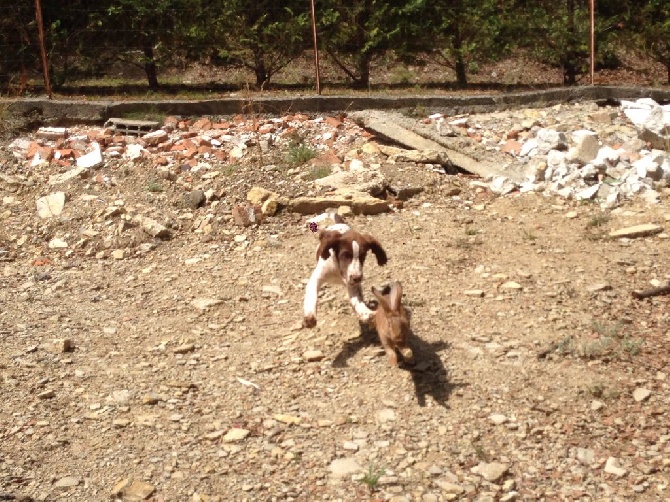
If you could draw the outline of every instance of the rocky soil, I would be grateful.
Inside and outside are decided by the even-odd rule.
[[[159,130],[142,139],[99,127],[36,132],[4,145],[0,151],[0,385],[0,500],[79,501],[355,501],[668,500],[670,496],[669,317],[665,295],[636,300],[630,293],[669,282],[670,192],[662,180],[647,183],[655,197],[626,196],[614,207],[602,205],[597,195],[580,200],[540,191],[495,193],[488,182],[463,173],[451,174],[440,163],[401,161],[383,143],[345,117],[294,117],[168,118]],[[314,201],[338,196],[337,208],[355,228],[377,235],[390,257],[387,267],[366,264],[365,289],[400,279],[412,314],[414,367],[391,368],[375,334],[358,326],[341,287],[323,288],[317,328],[301,329],[303,290],[314,263],[315,235],[307,227]],[[524,110],[468,117],[469,127],[456,127],[459,140],[480,157],[519,163],[522,143],[544,128],[561,126],[561,132],[589,129],[624,146],[636,130],[615,107],[598,110],[594,104],[573,104],[545,110]],[[369,170],[381,172],[384,182],[365,180],[368,197],[351,212],[344,209],[361,194],[337,192],[321,180],[327,175]],[[380,213],[366,210],[385,198],[387,209]],[[639,225],[645,229],[615,232]]]

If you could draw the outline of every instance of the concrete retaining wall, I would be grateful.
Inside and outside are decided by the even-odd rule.
[[[289,98],[268,97],[249,100],[233,98],[214,100],[114,101],[49,100],[44,98],[11,100],[0,100],[0,104],[7,103],[11,112],[50,125],[68,125],[78,123],[100,123],[111,117],[123,117],[130,113],[151,113],[186,116],[229,115],[254,113],[280,115],[290,113],[328,113],[372,109],[386,110],[422,107],[429,113],[439,112],[447,114],[489,112],[522,107],[544,107],[567,102],[595,101],[600,102],[617,102],[623,99],[634,99],[647,96],[661,103],[670,102],[670,89],[608,86],[583,86],[514,93],[466,96],[404,96],[400,97],[376,96],[309,96]]]

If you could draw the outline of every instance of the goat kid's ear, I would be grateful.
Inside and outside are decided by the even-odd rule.
[[[387,297],[382,294],[378,289],[373,286],[371,290],[373,294],[377,299],[379,303],[379,307],[381,308],[386,312],[391,312],[391,306],[388,301]]]
[[[370,251],[372,251],[376,258],[377,262],[379,266],[383,266],[387,263],[388,259],[386,254],[380,243],[374,237],[370,235],[366,235],[365,238],[368,247]]]
[[[333,249],[336,254],[340,243],[340,239],[341,235],[337,232],[324,230],[319,235],[320,242],[319,247],[317,251],[317,257],[327,260],[330,256],[330,249]]]
[[[402,295],[402,287],[401,282],[397,281],[392,284],[391,289],[389,296],[390,300],[390,305],[393,311],[399,311],[401,303]]]

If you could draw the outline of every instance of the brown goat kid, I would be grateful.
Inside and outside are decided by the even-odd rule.
[[[396,350],[402,355],[404,361],[409,364],[414,364],[413,352],[407,345],[407,337],[410,331],[409,316],[407,311],[402,304],[402,284],[396,281],[382,290],[372,287],[372,292],[380,304],[374,314],[374,324],[383,347],[389,359],[390,365],[397,366],[398,362]]]

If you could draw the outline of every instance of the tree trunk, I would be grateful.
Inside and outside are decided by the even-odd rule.
[[[368,42],[367,28],[372,14],[373,5],[372,0],[365,0],[362,10],[359,13],[356,22],[357,27],[356,36],[356,46],[361,52]],[[358,71],[359,77],[357,82],[355,82],[355,87],[364,88],[368,88],[370,84],[370,66],[372,59],[372,51],[367,51],[361,53],[358,62]]]
[[[458,23],[456,23],[454,36],[452,44],[456,60],[455,61],[455,69],[458,87],[467,87],[467,70],[463,55],[463,45]]]
[[[577,43],[576,39],[575,18],[575,0],[567,0],[567,21],[568,41],[564,58],[563,66],[564,80],[564,85],[576,85],[577,69],[577,52],[575,49]]]
[[[265,61],[264,55],[261,49],[255,49],[254,52],[254,68],[253,68],[256,79],[256,85],[258,89],[264,89],[267,85],[269,83],[270,77]]]
[[[359,76],[357,80],[354,84],[355,87],[360,88],[368,88],[370,84],[370,68],[372,57],[369,53],[360,54],[360,58],[358,62],[358,74]]]
[[[144,58],[144,68],[147,78],[148,84],[150,89],[154,90],[159,88],[159,83],[157,77],[157,67],[154,52],[153,45],[147,40],[144,44],[143,48]]]

